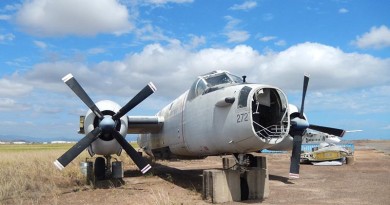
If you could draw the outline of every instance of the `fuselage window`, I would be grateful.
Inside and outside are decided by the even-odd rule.
[[[247,107],[248,97],[249,94],[252,88],[248,87],[249,86],[244,86],[241,90],[239,95],[238,108],[242,108]]]

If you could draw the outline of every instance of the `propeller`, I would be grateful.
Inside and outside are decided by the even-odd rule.
[[[74,159],[85,149],[99,137],[103,137],[108,135],[112,135],[118,142],[126,152],[139,168],[143,174],[150,170],[151,166],[146,162],[125,139],[115,128],[117,124],[118,120],[140,103],[156,91],[156,87],[151,82],[146,86],[134,97],[124,106],[116,113],[112,116],[108,115],[103,115],[102,113],[96,105],[87,94],[81,86],[73,76],[72,74],[68,74],[62,79],[73,91],[91,110],[98,118],[99,120],[98,126],[84,137],[54,162],[56,167],[61,170],[66,166]]]
[[[103,116],[103,115],[92,100],[73,76],[71,73],[62,78],[62,81],[67,84],[80,99],[85,103],[100,120],[102,120]]]
[[[307,128],[315,130],[333,135],[343,137],[345,130],[316,125],[310,125],[304,116],[304,109],[305,99],[309,81],[309,75],[305,74],[304,77],[302,97],[301,106],[299,113],[292,113],[290,117],[291,117],[291,125],[289,134],[293,137],[293,146],[290,166],[290,170],[289,177],[292,178],[299,178],[300,158],[301,153],[302,137],[306,133]]]
[[[297,114],[291,116],[291,125],[289,134],[294,137],[293,138],[293,146],[290,166],[290,170],[289,177],[292,178],[299,178],[300,158],[302,140],[302,136],[305,132],[308,127],[309,127],[309,123],[307,121],[304,117],[304,105],[306,94],[307,89],[309,81],[309,76],[305,74],[304,79],[302,97],[301,108],[298,116]]]
[[[313,130],[315,130],[326,133],[337,136],[342,137],[343,137],[346,132],[346,131],[341,129],[328,127],[322,126],[311,124],[310,124],[309,128]]]

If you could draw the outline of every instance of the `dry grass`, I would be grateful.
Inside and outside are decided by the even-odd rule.
[[[84,178],[80,171],[79,163],[89,156],[85,151],[62,171],[57,170],[53,164],[53,161],[63,154],[72,145],[0,145],[0,204],[40,204],[41,201],[49,199],[55,204],[58,197],[62,192],[67,191],[78,190],[85,185]]]

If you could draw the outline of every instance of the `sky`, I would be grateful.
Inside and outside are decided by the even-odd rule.
[[[240,76],[247,75],[248,82],[274,85],[284,90],[290,103],[300,106],[303,74],[311,74],[305,107],[305,113],[310,123],[352,130],[365,130],[357,133],[347,133],[345,139],[390,139],[390,21],[390,3],[386,0],[318,0],[314,1],[304,0],[287,1],[275,0],[251,0],[247,1],[227,0],[48,0],[12,1],[2,0],[0,4],[0,135],[29,136],[36,138],[78,139],[83,137],[77,134],[79,115],[86,114],[87,108],[60,79],[71,72],[95,102],[108,99],[123,105],[151,80],[156,86],[158,91],[131,111],[128,115],[153,115],[170,102],[188,89],[197,76],[218,69],[229,71]]]

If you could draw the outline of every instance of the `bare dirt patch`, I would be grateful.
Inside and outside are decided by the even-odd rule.
[[[234,202],[226,204],[355,204],[390,204],[390,153],[373,149],[377,143],[383,148],[390,148],[390,141],[377,141],[373,142],[359,141],[355,143],[355,165],[323,166],[301,165],[301,178],[297,180],[288,180],[289,160],[290,154],[273,154],[268,156],[270,187],[270,194],[268,198],[262,201],[254,201]],[[87,204],[95,205],[104,204],[210,204],[202,199],[201,195],[202,187],[202,170],[222,167],[221,157],[211,157],[201,160],[195,160],[159,161],[153,165],[153,172],[144,176],[137,170],[134,164],[124,157],[125,175],[121,186],[115,187],[114,183],[96,188],[81,185],[68,187],[58,186],[55,193],[41,193],[38,200],[17,200],[16,198],[0,201],[0,204]]]
[[[390,155],[364,146],[364,142],[358,142],[355,154],[355,165],[323,166],[301,165],[301,178],[297,180],[288,180],[289,160],[289,154],[278,154],[268,155],[270,186],[270,194],[268,198],[262,201],[249,201],[229,203],[228,204],[254,204],[258,203],[267,204],[390,204]],[[156,163],[152,174],[141,176],[134,166],[125,166],[125,172],[124,185],[114,188],[88,188],[70,191],[65,191],[54,200],[48,198],[47,204],[168,204],[210,204],[201,198],[202,180],[203,169],[218,168],[222,166],[220,157],[209,157],[203,160],[195,160],[189,161],[181,160],[168,162],[164,161]],[[390,147],[390,141],[384,141],[381,145]]]

